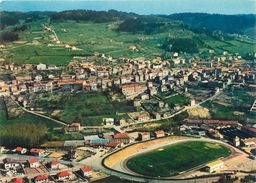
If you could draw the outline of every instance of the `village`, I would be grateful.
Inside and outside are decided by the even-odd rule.
[[[105,156],[131,144],[159,139],[179,134],[199,138],[208,138],[223,141],[243,151],[252,160],[256,160],[256,127],[253,117],[245,121],[226,119],[209,119],[205,116],[201,116],[203,104],[217,99],[222,95],[223,91],[229,88],[244,87],[251,91],[255,91],[256,86],[255,81],[256,73],[255,68],[251,67],[238,55],[232,55],[225,52],[221,56],[212,58],[208,60],[196,57],[186,58],[175,52],[170,59],[164,60],[158,58],[150,60],[144,58],[138,59],[116,58],[108,57],[103,54],[96,54],[90,57],[76,57],[66,66],[60,66],[41,64],[35,65],[6,63],[1,65],[1,72],[9,74],[11,78],[0,81],[0,95],[6,103],[11,103],[24,112],[48,119],[61,125],[58,129],[68,134],[80,132],[86,129],[105,129],[106,131],[83,135],[84,139],[70,139],[59,141],[49,141],[39,147],[30,148],[18,146],[12,150],[1,146],[1,160],[2,164],[1,177],[2,182],[33,182],[38,183],[62,181],[75,182],[87,182],[100,179],[104,171],[91,163],[95,161],[100,162]],[[100,125],[87,125],[80,120],[67,122],[47,116],[41,108],[31,99],[30,95],[40,93],[65,93],[69,94],[80,93],[107,93],[109,98],[114,101],[127,101],[137,110],[130,112],[126,112],[128,118],[121,118],[109,117],[100,119]],[[178,125],[169,130],[159,128],[150,131],[144,125],[152,124],[162,120],[171,119],[187,111],[195,110],[198,114],[194,116],[189,115],[182,119],[178,119]],[[222,161],[217,164],[209,165],[209,172],[214,172],[224,167]],[[255,103],[253,100],[247,112],[251,115],[255,115]],[[178,96],[182,98],[180,102],[171,99]],[[251,171],[256,171],[256,164]]]

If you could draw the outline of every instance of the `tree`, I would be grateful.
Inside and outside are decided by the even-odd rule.
[[[25,123],[19,124],[21,123],[17,123],[6,126],[0,129],[0,144],[7,147],[14,147],[18,146],[29,147],[34,147],[40,145],[45,138],[48,130],[45,126],[40,124]]]

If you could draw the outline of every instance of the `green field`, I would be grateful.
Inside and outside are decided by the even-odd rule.
[[[226,147],[222,145],[209,142],[197,141],[192,141],[190,142],[184,142],[171,145],[163,148],[163,150],[156,150],[140,155],[134,157],[128,160],[127,164],[128,168],[135,172],[148,176],[159,177],[167,177],[177,175],[178,173],[212,161],[217,159],[221,157],[225,157],[230,155],[231,151]]]
[[[28,29],[19,33],[20,41],[27,41],[23,43],[12,43],[5,49],[4,54],[5,60],[18,63],[43,63],[60,65],[68,63],[75,56],[86,56],[94,52],[104,53],[109,56],[116,57],[139,58],[137,57],[153,58],[162,56],[168,52],[162,47],[167,38],[182,38],[191,39],[195,38],[205,44],[199,47],[199,53],[208,53],[209,48],[215,49],[218,54],[226,50],[232,53],[238,52],[242,55],[244,55],[255,50],[255,42],[248,40],[244,40],[237,38],[230,38],[230,40],[223,41],[204,34],[199,34],[183,28],[180,24],[174,21],[170,21],[169,24],[164,31],[157,32],[150,34],[137,33],[119,32],[116,29],[121,22],[95,23],[88,21],[79,21],[79,22],[67,20],[58,21],[60,20],[49,21],[49,18],[43,18],[24,24],[30,27]],[[59,46],[48,47],[48,44],[52,44],[56,45],[50,36],[52,33],[47,31],[42,28],[42,24],[49,24],[55,31],[63,45]],[[65,43],[83,50],[72,50],[64,47]],[[131,46],[136,46],[137,50],[132,52],[129,48]],[[7,27],[2,31],[11,30],[14,26]]]
[[[189,98],[188,98],[185,96],[181,94],[179,94],[174,96],[173,96],[166,99],[164,101],[170,105],[187,105],[189,102]]]
[[[118,102],[110,101],[106,94],[100,93],[83,93],[79,94],[44,94],[34,95],[34,99],[37,107],[40,107],[44,109],[48,115],[66,122],[72,122],[77,120],[81,121],[82,125],[101,125],[102,119],[108,117],[112,117],[117,120],[123,118],[129,118],[124,112],[134,111],[133,106],[127,102]],[[55,112],[56,115],[54,115],[54,110]]]
[[[52,128],[61,126],[59,124],[47,119],[33,115],[28,113],[24,113],[19,116],[15,118],[9,119],[7,116],[6,108],[4,102],[2,101],[4,100],[0,98],[0,128],[4,129],[4,127],[10,125],[10,124],[21,123],[31,123],[44,125],[48,128]]]

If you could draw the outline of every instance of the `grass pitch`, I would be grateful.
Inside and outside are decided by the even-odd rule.
[[[209,162],[217,159],[221,157],[225,157],[230,155],[231,151],[226,147],[222,145],[209,142],[197,141],[190,142],[184,142],[175,144],[165,147],[143,154],[134,157],[127,161],[127,167],[133,171],[143,175],[157,177],[167,177],[176,175],[181,172]]]

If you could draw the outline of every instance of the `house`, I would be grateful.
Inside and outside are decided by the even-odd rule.
[[[224,167],[224,162],[221,160],[216,160],[216,161],[209,163],[206,165],[206,171],[211,173],[212,172],[213,172]]]
[[[15,151],[20,154],[24,154],[27,153],[27,149],[22,147],[17,147],[16,146]]]
[[[36,177],[34,182],[37,183],[48,183],[49,179],[48,180],[48,175],[44,174],[45,175],[40,175]]]
[[[15,178],[14,178],[9,182],[14,183],[23,183],[23,178],[21,177],[17,177]]]
[[[114,124],[114,118],[103,118],[103,122],[104,122],[106,126],[113,126]]]
[[[126,144],[130,143],[130,138],[127,133],[116,133],[113,137],[113,141],[116,142],[117,142],[121,143]]]
[[[137,117],[137,120],[140,122],[150,120],[150,115],[147,113],[141,113],[143,114],[139,114]]]
[[[62,181],[65,180],[69,180],[71,174],[70,173],[70,172],[66,170],[66,171],[59,172],[57,175],[58,180]]]
[[[36,148],[32,148],[30,151],[30,154],[36,156],[43,157],[45,153],[45,150]]]
[[[68,124],[67,128],[66,126],[66,131],[71,132],[77,132],[81,130],[81,124],[79,123],[70,123],[72,124]]]
[[[150,132],[140,132],[139,135],[139,139],[141,139],[143,141],[150,140]]]
[[[29,158],[27,161],[29,165],[30,168],[36,168],[40,166],[41,165],[38,158],[32,157],[33,158]]]
[[[90,166],[86,166],[82,168],[81,167],[80,171],[84,177],[92,177],[93,171],[93,170]]]
[[[60,164],[61,166],[60,162],[59,162],[55,160],[56,161],[52,161],[48,163],[49,167],[52,169],[60,169]]]
[[[154,134],[156,138],[164,137],[165,136],[165,132],[162,130],[157,130],[159,131],[155,131]]]
[[[241,144],[246,147],[256,147],[256,138],[254,137],[250,138],[241,139]]]
[[[11,169],[15,169],[21,165],[19,163],[16,159],[6,158],[3,160],[4,166],[4,168],[7,170]]]
[[[44,64],[38,64],[37,66],[37,70],[46,70],[47,68],[48,67]]]
[[[160,119],[161,118],[161,114],[158,112],[153,112],[152,114],[155,119]]]
[[[119,122],[121,126],[126,124],[126,119],[122,118],[122,120],[121,118]]]

